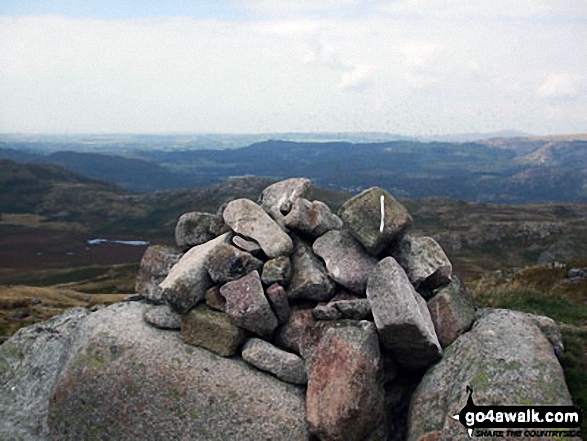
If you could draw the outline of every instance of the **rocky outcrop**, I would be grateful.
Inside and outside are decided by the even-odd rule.
[[[462,335],[447,348],[443,359],[426,373],[411,399],[409,415],[408,440],[413,441],[436,439],[466,439],[467,435],[463,426],[453,418],[467,403],[466,386],[470,385],[474,392],[473,397],[477,405],[499,404],[504,405],[571,405],[572,401],[566,386],[562,369],[549,342],[535,322],[527,314],[498,309],[494,310],[481,310],[475,323],[470,331]]]

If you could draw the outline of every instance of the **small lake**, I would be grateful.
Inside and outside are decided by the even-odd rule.
[[[97,245],[108,244],[115,244],[135,246],[145,246],[150,245],[149,241],[125,240],[117,240],[109,239],[97,238],[95,239],[90,239],[86,240],[86,243],[91,246]]]

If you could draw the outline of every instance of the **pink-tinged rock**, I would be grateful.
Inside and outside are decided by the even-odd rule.
[[[414,289],[402,267],[391,257],[387,257],[380,262],[370,276],[367,287],[367,297],[371,304],[372,313],[383,347],[392,353],[399,364],[408,369],[424,369],[441,358],[442,350],[439,342],[425,301]]]
[[[476,311],[474,298],[470,292],[460,280],[454,275],[449,285],[439,290],[432,299],[427,302],[427,306],[430,313],[433,324],[440,343],[443,348],[449,345],[460,335],[470,328],[475,318]]]
[[[298,198],[292,204],[291,211],[284,217],[284,225],[288,228],[300,234],[314,238],[322,235],[328,231],[342,228],[342,222],[339,217],[332,213],[329,207],[324,203],[320,201],[315,201],[311,202],[303,198]]]
[[[278,320],[279,325],[285,324],[289,318],[290,314],[290,308],[289,303],[285,289],[280,285],[275,283],[266,289],[266,295],[273,310]]]
[[[371,306],[367,298],[361,298],[363,299],[344,300],[332,301],[325,305],[319,305],[314,308],[314,317],[318,320],[332,320],[347,319],[362,320],[368,318],[371,314]]]
[[[278,346],[288,351],[298,353],[306,360],[308,360],[314,348],[319,341],[322,329],[314,317],[312,308],[297,307],[293,307],[289,318],[287,322],[277,330],[275,337],[275,341]]]
[[[312,248],[315,253],[324,260],[328,274],[332,279],[344,287],[356,293],[364,295],[369,275],[378,262],[377,259],[367,253],[363,247],[349,232],[333,230],[326,233],[315,241]]]
[[[229,232],[204,244],[191,248],[178,262],[171,270],[166,278],[160,285],[165,299],[175,311],[183,314],[187,312],[197,304],[204,299],[207,290],[211,287],[213,283],[209,276],[206,266],[208,256],[228,240]]]
[[[310,180],[303,178],[292,178],[275,183],[265,188],[259,197],[258,203],[277,223],[280,227],[284,228],[284,217],[283,213],[288,213],[291,209],[292,203],[299,198],[312,199],[313,193],[313,186]]]
[[[327,275],[323,263],[319,261],[312,251],[310,247],[300,240],[296,240],[296,247],[291,257],[292,265],[292,276],[286,290],[289,298],[293,300],[298,299],[305,299],[318,302],[329,300],[333,295],[335,291],[336,285]]]
[[[308,365],[308,382],[306,416],[311,432],[322,440],[337,441],[362,441],[368,439],[370,434],[384,418],[384,392],[381,380],[381,358],[377,333],[372,322],[340,321],[338,325],[328,328],[324,333],[314,352],[313,360]]]
[[[246,276],[236,280],[227,283],[220,288],[220,293],[226,300],[226,312],[239,327],[246,329],[259,335],[266,338],[270,337],[275,329],[278,325],[278,321],[264,293],[260,277],[256,270]]]
[[[238,279],[256,270],[260,271],[263,266],[263,262],[253,256],[249,253],[241,250],[229,244],[225,243],[217,247],[214,253],[209,254],[206,264],[210,277],[214,282],[219,284]]]
[[[268,257],[272,258],[280,256],[288,256],[293,250],[293,243],[291,239],[271,217],[257,204],[247,199],[237,199],[229,203],[223,212],[223,216],[226,223],[233,231],[257,242]]]
[[[226,301],[224,297],[220,294],[220,290],[218,286],[214,286],[206,291],[206,295],[205,297],[207,305],[211,308],[220,311],[225,312],[226,305]]]

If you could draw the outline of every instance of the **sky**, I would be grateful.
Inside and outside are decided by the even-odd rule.
[[[587,6],[586,0],[280,0],[204,0],[200,1],[110,0],[0,0],[0,133],[265,133],[300,132],[383,132],[423,136],[515,130],[538,135],[587,132]]]

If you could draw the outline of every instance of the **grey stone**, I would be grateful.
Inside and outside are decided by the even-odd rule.
[[[181,215],[176,225],[175,232],[175,239],[178,246],[184,248],[203,244],[215,238],[216,237],[210,230],[213,223],[216,220],[217,216],[209,213],[195,212],[190,212]]]
[[[278,378],[286,382],[296,384],[307,384],[307,379],[306,370],[304,361],[298,356],[292,353],[284,351],[263,340],[256,338],[250,338],[243,347],[242,355],[243,359],[257,368],[270,373],[274,375]]]
[[[368,299],[356,299],[352,300],[346,300],[332,301],[325,305],[319,305],[315,307],[313,312],[314,316],[317,320],[331,320],[348,319],[361,320],[365,319],[371,315],[371,306]]]
[[[286,289],[289,299],[305,299],[315,301],[328,301],[333,295],[336,287],[333,281],[327,275],[324,266],[313,253],[310,247],[300,240],[297,240],[295,250],[291,257],[292,265],[292,274],[290,282]]]
[[[392,241],[397,240],[412,223],[412,218],[403,205],[384,189],[373,187],[355,196],[344,203],[339,210],[339,216],[345,225],[370,254],[377,255],[383,251]],[[381,202],[382,196],[384,209],[382,217]],[[379,231],[383,221],[383,231]]]
[[[233,231],[246,237],[252,239],[258,243],[266,255],[270,258],[290,255],[293,249],[293,244],[291,239],[275,222],[263,209],[253,202],[247,199],[237,199],[228,204],[223,214],[226,224],[230,226]]]
[[[261,278],[264,285],[268,286],[277,283],[285,287],[289,282],[291,278],[291,260],[287,257],[283,256],[268,260],[264,265]]]
[[[210,308],[215,309],[219,311],[225,312],[226,305],[226,301],[224,297],[220,294],[220,290],[218,286],[214,286],[206,291],[206,303]]]
[[[115,440],[143,440],[147,441],[196,439],[208,441],[286,439],[309,440],[305,418],[304,393],[301,388],[283,382],[250,366],[241,360],[223,358],[197,347],[185,345],[174,332],[164,331],[149,326],[141,319],[145,306],[137,303],[112,306],[90,315],[81,325],[73,350],[65,354],[66,366],[57,380],[50,400],[45,400],[49,405],[49,421],[50,439],[63,441],[100,439]]]
[[[258,203],[275,221],[279,226],[284,227],[284,217],[283,212],[288,213],[291,209],[292,203],[298,198],[312,199],[313,193],[313,186],[310,180],[303,178],[293,178],[278,182],[269,186],[263,190],[259,197]]]
[[[135,283],[135,292],[140,295],[150,303],[155,304],[162,304],[166,302],[163,295],[163,291],[160,287],[161,281],[162,283],[166,276],[154,276],[143,270],[139,269]]]
[[[181,325],[181,317],[167,305],[155,305],[145,310],[143,317],[146,322],[160,329],[180,329]]]
[[[262,251],[261,248],[257,242],[243,238],[242,236],[236,235],[232,239],[233,244],[240,249],[255,255]]]
[[[275,283],[266,289],[266,296],[278,320],[278,324],[282,325],[288,321],[290,314],[290,308],[289,303],[285,289],[280,285]]]
[[[286,227],[308,237],[315,238],[322,235],[328,231],[342,228],[343,224],[340,218],[331,212],[330,208],[324,203],[320,201],[315,201],[311,202],[303,198],[298,198],[292,204],[291,210],[285,217],[283,222]]]
[[[229,239],[229,233],[226,233],[204,244],[193,247],[187,252],[171,270],[165,280],[160,284],[165,300],[173,307],[176,312],[185,313],[195,306],[199,302],[204,299],[206,292],[212,285],[212,281],[209,276],[206,266],[208,256]]]
[[[418,237],[409,235],[405,235],[400,242],[397,252],[393,254],[397,261],[405,270],[410,280],[416,289],[427,298],[434,289],[447,285],[449,283],[452,272],[452,265],[444,252],[438,243],[433,239],[429,237]]]
[[[163,292],[159,285],[165,278],[171,269],[179,260],[183,254],[178,250],[172,247],[157,245],[152,245],[147,248],[142,258],[135,285],[135,292],[142,295],[145,299],[151,303],[158,304],[164,303]]]
[[[231,322],[227,314],[211,309],[205,305],[200,305],[181,317],[181,337],[184,342],[188,344],[198,346],[209,350],[223,357],[229,357],[235,355],[238,349],[246,341],[246,332]]]
[[[304,307],[293,307],[289,318],[287,322],[277,330],[275,337],[275,343],[280,347],[284,349],[301,355],[306,360],[308,360],[313,349],[319,340],[322,331],[313,315],[313,309]]]
[[[398,364],[410,369],[423,369],[440,359],[442,351],[425,301],[414,289],[403,269],[392,257],[387,257],[380,262],[370,276],[367,288],[367,297],[371,304],[372,312],[382,343],[395,357]]]
[[[466,386],[470,385],[473,390],[473,398],[476,405],[571,405],[572,401],[568,391],[562,369],[553,352],[551,345],[533,320],[526,314],[508,310],[482,311],[470,331],[462,335],[446,349],[443,359],[426,373],[411,399],[407,440],[412,441],[421,441],[433,439],[467,439],[467,433],[464,427],[452,417],[464,407],[467,401]]]
[[[367,439],[370,434],[384,418],[384,393],[381,378],[381,358],[376,329],[372,322],[341,321],[335,326],[328,328],[322,336],[316,348],[311,362],[308,366],[308,381],[306,414],[310,430],[321,439],[336,441],[361,441]]]
[[[49,398],[75,340],[79,324],[90,314],[89,310],[82,308],[72,308],[50,320],[23,328],[0,346],[0,416],[0,439],[32,441],[47,440],[49,435],[49,428],[47,424],[47,417],[50,403]]]
[[[469,329],[475,319],[475,314],[476,310],[473,296],[463,283],[459,280],[457,276],[453,276],[449,285],[439,290],[432,299],[427,302],[427,306],[439,341],[443,348],[449,345],[460,335]]]
[[[241,250],[229,244],[223,243],[216,247],[213,253],[210,253],[207,258],[206,265],[209,275],[213,282],[218,283],[223,283],[241,278],[253,271],[260,271],[263,266],[263,262],[253,256],[249,253]]]
[[[265,295],[261,281],[258,272],[254,271],[246,276],[236,280],[227,283],[220,288],[220,293],[226,300],[226,311],[236,324],[241,327],[257,334],[263,337],[270,337],[275,329],[278,325],[278,321]]]
[[[333,230],[326,233],[315,241],[312,248],[315,253],[324,260],[329,276],[335,281],[347,289],[359,294],[365,293],[368,278],[371,272],[378,262],[377,259],[367,253],[360,243],[357,242],[349,232]]]

